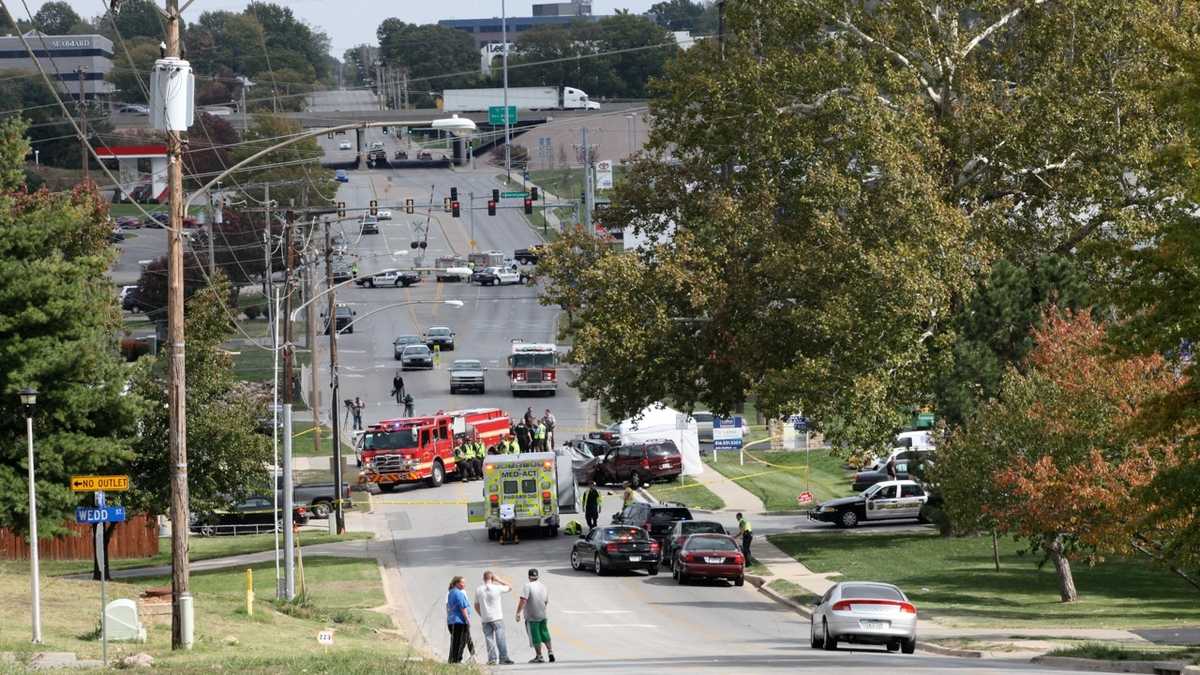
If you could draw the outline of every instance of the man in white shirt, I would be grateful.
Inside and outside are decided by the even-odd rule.
[[[502,608],[502,594],[512,592],[511,584],[494,575],[491,570],[483,572],[483,583],[475,591],[474,607],[481,620],[486,644],[489,665],[513,664],[508,655]]]
[[[552,649],[547,617],[547,607],[549,602],[548,591],[544,585],[539,581],[539,573],[537,569],[529,569],[528,574],[528,582],[522,592],[516,614],[516,620],[520,623],[523,610],[526,617],[526,629],[531,645],[535,651],[535,657],[529,663],[543,663],[542,644],[546,647],[548,662],[555,662],[555,656]]]

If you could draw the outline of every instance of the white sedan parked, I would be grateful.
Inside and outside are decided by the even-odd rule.
[[[383,220],[392,220],[392,212],[389,210],[379,210],[377,213],[377,218],[382,221]]]
[[[889,584],[873,582],[841,582],[829,589],[814,607],[811,620],[810,643],[813,648],[836,649],[839,642],[885,645],[888,651],[899,650],[906,654],[913,654],[916,645],[917,613],[916,607],[898,587]]]

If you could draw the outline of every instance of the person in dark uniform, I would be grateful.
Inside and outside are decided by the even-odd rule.
[[[583,499],[585,512],[585,519],[589,530],[597,526],[602,503],[601,495],[597,489],[594,481],[589,483],[589,488],[585,494]]]
[[[392,393],[398,405],[403,404],[403,399],[405,395],[405,387],[403,378],[400,371],[397,371],[393,379],[393,388]]]
[[[404,403],[404,417],[412,417],[414,414],[414,400],[411,394],[405,394],[403,401]]]

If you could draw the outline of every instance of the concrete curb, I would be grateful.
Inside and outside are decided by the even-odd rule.
[[[917,645],[918,650],[925,651],[939,655],[968,658],[983,658],[982,651],[952,648],[939,645],[934,643],[918,640]]]
[[[1133,673],[1143,673],[1151,675],[1170,675],[1196,672],[1200,670],[1180,662],[1158,661],[1114,661],[1068,657],[1041,656],[1032,658],[1030,663],[1074,670],[1100,672]]]

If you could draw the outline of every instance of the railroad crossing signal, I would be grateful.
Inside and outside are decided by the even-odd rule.
[[[370,215],[374,216],[378,215],[378,204],[377,200],[370,200],[369,207],[370,205]]]
[[[345,202],[339,201],[337,204],[337,214],[339,218],[345,218],[346,214]]]
[[[408,197],[405,201],[405,210],[407,214],[414,214],[414,200]]]
[[[460,217],[460,202],[456,201],[451,201],[451,211],[452,217],[456,218]]]
[[[487,210],[489,216],[496,216],[496,200],[489,200],[487,203]]]

